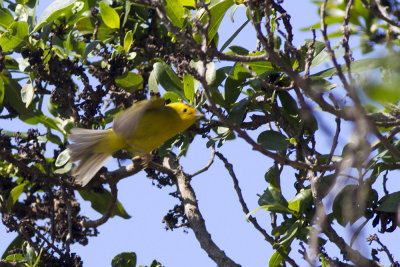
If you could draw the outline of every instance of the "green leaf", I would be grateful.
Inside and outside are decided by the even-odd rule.
[[[179,102],[180,98],[180,96],[174,92],[170,91],[169,91],[165,93],[164,93],[162,97],[163,99],[168,100],[172,102]]]
[[[235,124],[239,126],[242,122],[244,120],[248,105],[252,102],[251,101],[254,97],[255,96],[250,96],[241,100],[236,104],[233,106],[232,110],[229,115],[229,120]]]
[[[247,19],[233,34],[229,39],[228,37],[228,40],[221,46],[220,51],[221,52],[227,48],[225,47],[228,47],[236,37],[242,30],[242,29],[251,21]],[[233,50],[232,50],[232,51],[236,52]]]
[[[159,262],[155,260],[154,259],[150,265],[150,267],[163,267],[163,265]]]
[[[332,209],[333,215],[340,225],[344,226],[348,223],[352,224],[365,215],[366,208],[371,206],[376,201],[377,197],[377,193],[366,185],[357,185],[351,184],[344,187],[335,198],[333,202]]]
[[[180,0],[164,0],[163,9],[164,7],[167,16],[174,26],[179,27],[177,28],[182,28],[184,20],[184,12],[185,14],[184,8]]]
[[[304,213],[305,210],[311,206],[312,202],[312,198],[311,189],[302,189],[295,197],[288,202],[288,207],[298,213]]]
[[[364,86],[364,90],[367,96],[371,99],[381,104],[386,105],[389,103],[392,104],[397,105],[400,100],[400,96],[399,87],[400,78],[396,77],[395,76],[394,80],[384,81],[384,83],[375,83],[367,84]]]
[[[12,258],[16,258],[12,255],[16,255],[15,254],[11,255],[8,256],[9,253],[8,252],[17,248],[21,248],[24,241],[22,237],[19,234],[8,246],[2,255],[1,258],[2,259],[9,258],[7,257],[12,256]],[[21,257],[23,256],[20,253]],[[16,259],[15,261],[17,261]]]
[[[133,92],[134,91],[142,88],[142,85],[143,79],[141,75],[131,72],[127,72],[122,75],[118,77],[115,78],[115,83],[120,87],[124,89],[129,92]]]
[[[4,101],[7,101],[12,107],[14,109],[21,115],[32,116],[32,112],[28,109],[27,109],[25,105],[22,101],[21,94],[21,87],[17,81],[7,76],[0,74],[0,77],[3,79],[4,83],[5,94],[4,97]]]
[[[21,262],[25,261],[25,260],[24,256],[20,253],[15,253],[17,254],[13,254],[6,256],[8,257],[5,257],[6,260],[12,262]]]
[[[120,19],[118,13],[111,7],[103,2],[100,2],[99,4],[100,10],[100,14],[103,21],[105,25],[112,29],[119,29],[120,25]]]
[[[235,103],[239,96],[242,91],[243,83],[244,81],[240,79],[240,80],[233,79],[230,75],[226,80],[225,85],[224,96],[225,100],[225,104],[227,107],[228,108],[234,103]]]
[[[60,153],[57,158],[55,162],[55,166],[57,167],[61,167],[63,166],[69,161],[70,157],[70,153],[69,149],[66,149]]]
[[[81,35],[89,34],[93,34],[95,27],[96,21],[94,18],[90,17],[80,17],[75,24],[75,28],[79,31]],[[108,27],[103,23],[105,22],[101,22],[97,29],[98,29],[97,36],[97,40],[102,40],[106,39],[114,34],[115,30]]]
[[[260,206],[265,205],[279,205],[284,207],[288,207],[288,203],[281,193],[281,192],[275,189],[271,186],[269,186],[265,191],[261,197],[259,198],[258,203]]]
[[[375,209],[378,211],[392,213],[397,213],[399,209],[400,205],[400,192],[396,192],[385,196],[379,200],[379,204],[378,208]]]
[[[302,226],[303,222],[300,220],[296,220],[282,236],[279,240],[279,244],[280,246],[289,247],[294,238],[297,234],[299,230]]]
[[[8,29],[12,23],[13,24],[15,22],[13,16],[9,10],[9,9],[4,8],[0,8],[0,27],[5,28],[3,29]]]
[[[384,61],[380,58],[372,58],[370,59],[363,59],[356,61],[352,62],[350,67],[352,73],[358,73],[370,70],[375,69],[384,65]],[[336,68],[330,68],[323,71],[317,73],[310,76],[311,78],[315,77],[324,78],[331,77],[337,74],[337,72]],[[347,71],[347,66],[345,65],[341,65],[341,68],[343,72]]]
[[[137,257],[135,253],[133,252],[124,252],[119,254],[112,259],[111,266],[114,267],[136,267],[137,259]]]
[[[257,142],[261,145],[266,149],[269,150],[278,151],[282,151],[286,149],[290,143],[287,137],[282,134],[282,133],[270,130],[268,130],[261,133],[260,134],[257,139]]]
[[[210,22],[210,24],[208,30],[208,37],[209,39],[208,44],[210,44],[213,39],[216,35],[220,24],[228,9],[234,4],[234,0],[223,0],[210,7],[209,8],[209,13],[211,17]],[[203,9],[197,14],[201,15],[199,17],[203,24],[207,23],[208,12],[207,12]],[[201,35],[197,34],[194,37],[195,40],[200,43],[202,38],[201,39]]]
[[[295,214],[295,212],[284,206],[280,205],[265,205],[261,206],[252,211],[249,212],[246,216],[246,220],[248,220],[251,215],[252,214],[260,210],[261,209],[263,209],[271,212],[282,213],[293,214],[291,215],[297,216],[297,214]]]
[[[279,99],[281,102],[282,107],[286,113],[293,117],[297,117],[299,115],[299,111],[297,103],[295,100],[288,92],[284,91],[279,91],[278,94]]]
[[[310,83],[311,88],[314,90],[324,91],[325,92],[337,87],[337,84],[332,83],[324,79],[320,78],[311,78]]]
[[[131,30],[127,32],[124,39],[124,49],[127,54],[129,51],[129,49],[133,41],[133,35],[132,30]]]
[[[192,104],[194,100],[195,93],[194,82],[194,78],[190,75],[186,73],[185,73],[183,77],[184,91],[184,93],[190,104]]]
[[[282,262],[283,258],[283,257],[279,251],[275,251],[271,257],[269,261],[269,265],[267,266],[272,267],[279,267],[281,262]]]
[[[111,201],[112,197],[111,192],[103,188],[102,189],[90,190],[82,190],[78,191],[81,196],[83,199],[91,202],[91,207],[95,210],[101,214],[104,214],[107,210]],[[115,216],[116,215],[121,217],[125,219],[129,219],[131,216],[126,212],[121,203],[117,200],[115,206],[113,213],[111,217]]]
[[[70,12],[73,10],[80,11],[83,7],[82,2],[81,2],[74,0],[55,0],[57,1],[52,1],[50,5],[46,8],[38,20],[37,24],[33,31],[31,32],[35,32],[37,31],[45,25],[53,21],[62,16],[63,13]]]
[[[163,88],[167,91],[172,91],[179,95],[183,100],[187,100],[185,95],[184,94],[184,88],[183,84],[179,78],[169,65],[163,62],[156,62],[153,66],[153,70],[155,77],[159,84],[161,84]]]
[[[30,246],[28,242],[24,242],[22,246],[22,248],[23,254],[25,259],[29,265],[29,266],[33,266],[36,261],[36,253],[34,249]]]
[[[90,54],[94,51],[101,42],[99,41],[92,41],[94,42],[90,42],[86,47],[82,57],[82,61],[85,61]]]
[[[260,75],[266,72],[274,69],[271,62],[265,61],[258,61],[254,62],[246,62],[246,66],[247,65],[258,75]]]
[[[19,45],[24,41],[24,39],[28,37],[28,26],[27,22],[23,21],[19,21],[11,25],[7,32],[3,33],[0,38],[0,45],[2,48],[3,52],[5,52],[9,51],[13,49]]]
[[[33,113],[26,116],[27,115],[22,115],[21,114],[20,119],[26,123],[34,125],[41,124],[46,127],[52,129],[59,131],[61,133],[65,134],[65,132],[58,126],[60,126],[59,121],[56,120],[45,115],[41,113]]]
[[[277,166],[273,165],[265,174],[265,179],[270,185],[273,189],[279,192],[281,191],[280,186],[280,172]]]
[[[242,55],[247,55],[249,54],[249,50],[248,50],[245,48],[238,46],[231,46],[229,47],[235,54]]]
[[[25,104],[25,107],[28,108],[32,101],[34,96],[34,89],[32,84],[29,80],[29,82],[27,82],[21,90],[21,96],[22,102],[26,103]]]
[[[26,181],[25,182],[16,186],[12,189],[8,198],[6,202],[6,206],[7,210],[10,210],[12,207],[17,201],[20,196],[26,188],[30,182]]]

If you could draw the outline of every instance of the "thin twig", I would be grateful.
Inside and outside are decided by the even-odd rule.
[[[373,241],[377,242],[381,247],[380,251],[384,251],[386,254],[393,267],[395,266],[399,266],[399,263],[396,261],[395,260],[389,250],[380,240],[376,234],[372,234],[374,235],[369,236],[366,240],[370,242],[371,243]]]
[[[220,153],[219,152],[215,152],[216,156],[224,163],[225,167],[228,171],[233,181],[235,190],[239,199],[239,201],[242,207],[243,212],[247,215],[250,212],[245,201],[244,200],[239,183],[239,182],[233,169],[233,167],[231,163]],[[257,229],[272,246],[276,243],[275,242],[274,238],[269,235],[268,234],[258,223],[255,217],[251,216],[249,216],[248,220],[252,223],[255,229]],[[295,261],[291,258],[286,253],[282,252],[281,254],[285,259],[287,261],[293,266],[298,266]]]
[[[196,176],[208,170],[213,163],[214,162],[215,154],[215,146],[214,142],[211,146],[211,155],[209,161],[206,166],[201,169],[190,175],[188,175],[190,179],[191,179]]]

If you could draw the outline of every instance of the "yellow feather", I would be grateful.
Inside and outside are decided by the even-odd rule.
[[[81,161],[74,169],[72,173],[78,183],[85,186],[112,155],[112,154],[121,149],[126,149],[134,152],[139,155],[148,153],[157,148],[166,141],[191,126],[196,120],[203,115],[196,112],[194,108],[183,103],[171,103],[164,106],[164,100],[160,98],[145,100],[138,102],[115,118],[113,128],[105,130],[91,130],[78,128],[72,129],[68,139],[73,143],[68,146],[72,162]]]

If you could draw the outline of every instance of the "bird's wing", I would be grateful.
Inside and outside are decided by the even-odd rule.
[[[134,105],[123,112],[114,119],[113,127],[113,131],[114,131],[116,135],[120,136],[126,139],[131,139],[134,135],[137,128],[145,112],[149,110],[163,107],[165,103],[165,100],[161,98],[153,98],[149,100],[143,100],[134,104]]]

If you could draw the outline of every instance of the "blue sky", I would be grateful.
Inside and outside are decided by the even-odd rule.
[[[181,230],[165,231],[162,217],[178,202],[168,194],[175,188],[158,189],[142,172],[118,183],[118,198],[132,218],[128,220],[115,217],[98,228],[100,232],[99,236],[90,238],[88,246],[73,245],[71,250],[82,257],[85,266],[110,266],[111,259],[119,253],[127,251],[137,252],[138,264],[149,265],[154,258],[166,266],[182,267],[191,266],[215,266],[215,264],[200,247],[192,232],[185,233]],[[266,266],[273,251],[271,247],[246,219],[234,191],[231,178],[221,162],[217,158],[210,170],[194,178],[193,186],[199,201],[200,210],[205,219],[207,228],[216,244],[225,251],[228,256],[243,266]],[[273,162],[250,148],[244,141],[237,139],[226,143],[219,151],[223,153],[233,165],[246,201],[250,210],[257,208],[258,194],[262,194],[267,185],[263,176]],[[286,0],[284,6],[291,16],[294,27],[295,46],[303,44],[303,40],[312,38],[311,32],[301,32],[297,30],[318,21],[316,6],[307,1],[292,1]],[[185,172],[192,173],[206,165],[210,156],[210,151],[206,148],[205,141],[199,135],[190,147],[187,157],[180,160]],[[244,7],[236,11],[233,25],[228,12],[220,28],[220,44],[224,43],[230,36],[245,20]],[[243,46],[250,50],[255,49],[256,41],[254,32],[249,24],[240,34],[233,44]],[[295,191],[293,185],[295,181],[292,173],[285,171],[282,175],[283,193],[289,197],[294,195]],[[0,224],[0,252],[4,250],[15,236],[15,233],[6,234],[4,226]],[[82,213],[93,220],[101,216],[92,210],[89,203],[81,200]],[[265,211],[259,211],[255,216],[263,227],[270,231],[269,216]],[[322,146],[330,147],[330,136],[320,132]],[[44,1],[39,4],[39,15],[51,1]],[[299,254],[294,250],[292,256],[301,262]],[[116,168],[115,159],[106,166]],[[15,128],[15,124],[4,125],[5,129]],[[21,131],[27,127],[21,124]]]

